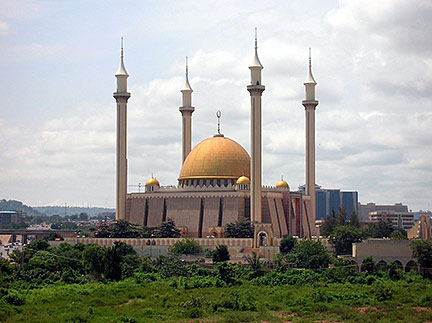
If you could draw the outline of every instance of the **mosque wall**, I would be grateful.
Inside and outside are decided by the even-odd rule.
[[[145,210],[146,200],[144,199],[133,199],[127,201],[130,206],[130,209],[128,213],[127,211],[126,218],[129,222],[138,224],[143,225],[144,225]]]
[[[286,220],[285,212],[283,206],[283,200],[281,199],[275,199],[275,205],[279,222],[280,224],[280,231],[281,237],[284,235],[288,234],[288,226]]]
[[[221,202],[221,198],[206,198],[204,201],[204,210],[202,230],[202,237],[210,236],[209,227],[221,226],[221,223],[218,221],[223,219],[223,204],[222,205],[222,210],[220,210]],[[222,199],[223,203],[225,202],[223,198]],[[221,214],[222,218],[219,220]]]
[[[232,197],[228,198],[224,198],[223,216],[222,221],[222,226],[224,226],[228,223],[232,223],[238,220],[239,218],[239,211],[242,207],[244,210],[244,198],[241,198]]]
[[[201,198],[171,198],[167,199],[167,218],[173,219],[177,227],[188,227],[188,235],[192,237],[198,237],[200,218]],[[158,225],[162,224],[160,221]]]
[[[162,221],[164,200],[159,198],[158,199],[152,198],[154,199],[149,199],[148,221],[147,224],[148,227],[155,227],[160,225]]]

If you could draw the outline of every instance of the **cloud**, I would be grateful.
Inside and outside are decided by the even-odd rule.
[[[181,88],[184,82],[184,52],[189,55],[190,82],[193,89],[193,145],[216,133],[216,110],[222,110],[222,132],[250,150],[250,96],[246,89],[249,79],[249,65],[253,51],[253,28],[259,20],[259,56],[264,66],[263,79],[266,89],[263,95],[263,184],[274,185],[283,174],[293,190],[304,182],[304,109],[301,103],[304,93],[303,83],[307,69],[307,48],[312,45],[313,71],[317,84],[316,138],[317,184],[349,190],[358,190],[361,202],[391,203],[404,202],[414,209],[426,209],[431,197],[432,159],[432,97],[432,43],[427,39],[431,24],[430,2],[417,0],[411,1],[342,1],[335,9],[317,6],[306,12],[302,5],[277,1],[257,2],[245,9],[242,1],[200,3],[194,1],[155,5],[143,13],[136,9],[127,26],[134,49],[128,52],[126,63],[130,74],[129,89],[132,94],[128,107],[128,159],[129,185],[141,184],[154,173],[163,185],[175,184],[181,167],[181,115],[177,108],[181,105]],[[43,102],[57,95],[58,114],[28,127],[20,127],[8,119],[8,108],[0,121],[0,169],[8,170],[0,178],[0,194],[36,202],[62,200],[71,205],[89,201],[93,205],[113,206],[115,189],[115,104],[112,100],[92,101],[93,91],[110,93],[113,80],[106,80],[107,71],[100,68],[100,88],[91,84],[88,66],[84,60],[77,68],[84,68],[78,80],[71,78],[68,90],[83,82],[82,74],[92,92],[76,93],[76,102],[62,102],[62,89],[57,93],[48,91],[41,96]],[[19,44],[15,57],[16,61],[32,64],[34,58],[70,59],[63,42],[50,39],[33,39]],[[107,55],[101,49],[101,57],[91,62],[93,68]],[[147,21],[145,28],[136,27]]]
[[[9,33],[10,29],[10,24],[7,23],[3,21],[0,21],[0,35],[5,35]]]

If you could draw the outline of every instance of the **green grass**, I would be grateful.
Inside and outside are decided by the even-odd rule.
[[[207,288],[175,287],[166,280],[137,282],[134,278],[114,283],[91,283],[80,285],[54,285],[32,290],[9,291],[9,295],[16,295],[7,302],[4,296],[0,302],[0,321],[9,322],[177,322],[281,322],[285,321],[302,322],[326,321],[331,322],[419,322],[432,321],[432,295],[431,284],[421,280],[408,283],[403,281],[377,281],[370,285],[350,284],[331,284],[319,283],[296,286],[289,285],[272,287],[252,285],[246,282],[241,285],[232,287],[211,287]]]

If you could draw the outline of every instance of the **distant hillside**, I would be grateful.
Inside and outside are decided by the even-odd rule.
[[[75,214],[86,213],[90,216],[96,216],[100,213],[107,212],[115,212],[115,209],[111,208],[93,207],[88,208],[86,207],[79,207],[67,206],[65,209],[65,206],[42,206],[40,207],[33,207],[33,209],[37,211],[46,215],[51,216],[56,214],[61,216],[65,216],[65,214],[69,216]]]
[[[33,208],[24,204],[20,201],[12,200],[7,200],[3,199],[1,200],[0,201],[0,210],[9,211],[20,211],[24,212],[28,215],[41,216],[45,215],[34,208]]]

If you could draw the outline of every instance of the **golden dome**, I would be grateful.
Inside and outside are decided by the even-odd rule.
[[[179,180],[196,179],[231,179],[235,180],[242,176],[250,177],[250,156],[243,147],[231,139],[221,136],[214,136],[203,141],[196,146],[189,154],[183,164],[180,174]]]
[[[242,176],[237,179],[236,184],[250,184],[250,182],[249,178],[245,176]]]
[[[145,184],[145,186],[160,186],[160,185],[157,179],[153,178],[150,178]]]
[[[276,188],[285,188],[289,189],[289,186],[287,182],[283,180],[281,180],[276,184]]]

